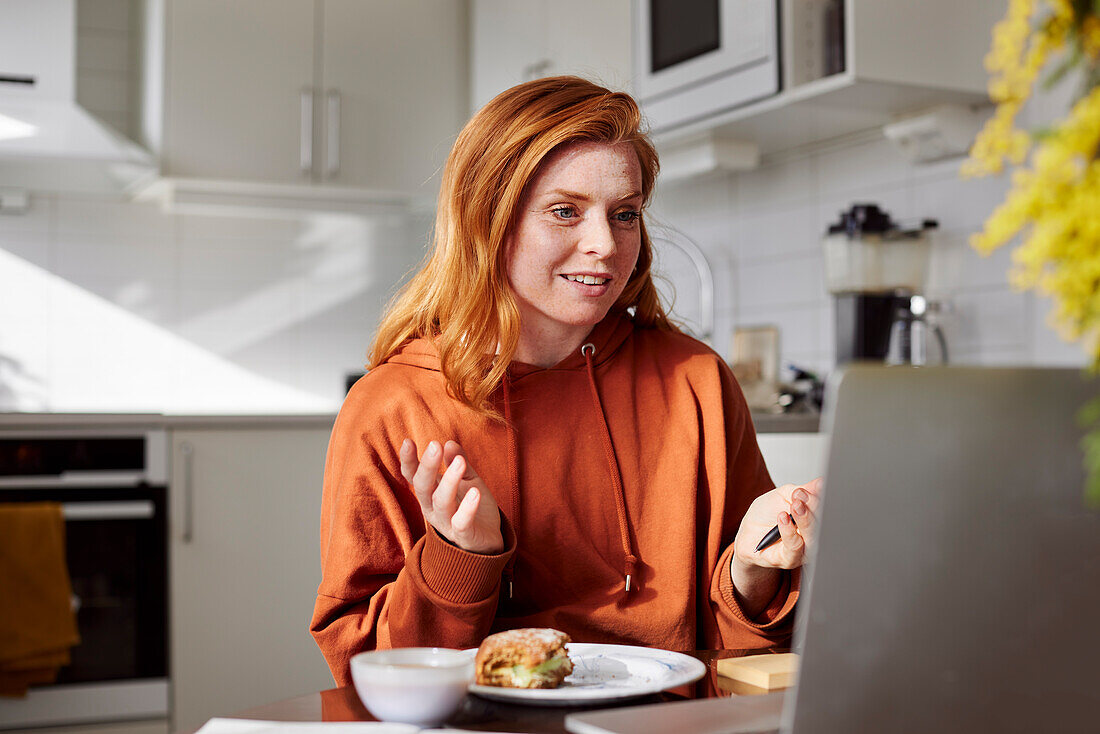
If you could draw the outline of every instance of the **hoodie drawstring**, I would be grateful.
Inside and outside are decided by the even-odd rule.
[[[631,582],[637,561],[630,542],[629,529],[625,503],[625,496],[620,471],[605,412],[602,405],[595,377],[594,357],[596,349],[593,343],[585,343],[581,348],[581,354],[585,357],[590,389],[601,420],[604,446],[615,492],[615,499],[622,546],[625,558],[625,592],[631,591]]]
[[[510,380],[507,371],[502,379],[505,423],[507,427],[511,492],[510,506],[513,529],[518,542],[520,535],[520,504],[518,466],[518,450],[516,433],[511,414]],[[506,564],[503,575],[503,580],[506,584],[508,599],[513,598],[513,589],[514,567],[516,554],[513,554]]]

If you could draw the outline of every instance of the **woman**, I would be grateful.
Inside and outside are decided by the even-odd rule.
[[[678,331],[664,314],[650,275],[651,248],[642,213],[652,194],[659,163],[633,100],[572,76],[529,82],[500,94],[471,119],[458,138],[444,171],[432,255],[383,318],[366,374],[351,390],[336,421],[326,463],[321,526],[322,576],[311,629],[339,684],[349,683],[348,659],[362,649],[408,646],[473,647],[494,630],[531,626],[560,628],[578,641],[638,644],[673,649],[768,647],[788,640],[803,553],[813,537],[818,485],[774,488],[759,452],[748,410],[730,370],[712,350]],[[754,546],[778,520],[783,540],[759,553]]]

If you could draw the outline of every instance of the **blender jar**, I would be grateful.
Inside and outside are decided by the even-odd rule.
[[[830,293],[876,293],[897,292],[918,293],[922,291],[928,274],[931,244],[926,232],[938,226],[935,220],[925,219],[917,229],[903,229],[875,204],[855,204],[847,211],[841,213],[840,221],[831,225],[823,241],[826,283]]]

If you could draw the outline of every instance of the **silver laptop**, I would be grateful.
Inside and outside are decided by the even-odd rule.
[[[1100,513],[1086,506],[1077,410],[1100,391],[1100,382],[1087,384],[1076,369],[914,368],[855,366],[830,380],[824,425],[830,433],[821,533],[798,613],[795,640],[802,657],[799,684],[786,695],[712,699],[571,714],[565,727],[576,734],[636,734],[674,729],[701,733],[782,731],[786,734],[835,734],[857,732],[1100,732]]]

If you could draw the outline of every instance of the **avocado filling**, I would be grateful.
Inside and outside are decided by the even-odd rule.
[[[532,668],[524,666],[518,665],[512,667],[513,678],[518,685],[525,686],[537,678],[545,677],[549,674],[555,672],[566,665],[569,661],[568,656],[555,656]]]

